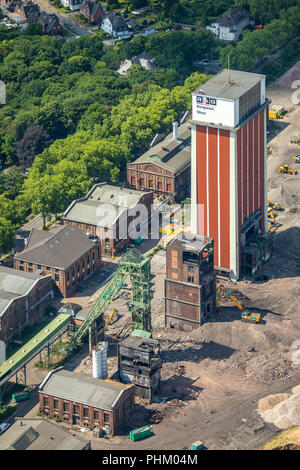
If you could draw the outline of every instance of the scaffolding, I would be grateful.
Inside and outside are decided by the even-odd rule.
[[[144,258],[142,254],[136,249],[131,249],[124,254],[119,263],[117,271],[109,282],[84,321],[75,334],[72,341],[73,347],[80,341],[97,319],[101,315],[107,310],[110,304],[124,285],[126,279],[129,275],[132,285],[132,293],[129,305],[129,310],[132,316],[132,324],[134,328],[151,332],[151,301],[153,297],[153,281],[154,275],[151,274],[151,265],[150,258]]]

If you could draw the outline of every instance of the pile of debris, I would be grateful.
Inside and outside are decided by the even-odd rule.
[[[282,356],[280,353],[272,354],[273,355],[268,354],[250,359],[245,368],[246,374],[251,377],[257,382],[266,384],[273,383],[279,380],[284,380],[291,379],[294,374],[294,367],[291,361]]]
[[[231,287],[228,289],[231,294],[235,297],[242,303],[244,303],[250,300],[245,294],[241,293],[238,289],[232,288]],[[221,290],[219,294],[220,296],[220,300],[222,304],[231,303],[232,301],[225,292],[226,291]]]

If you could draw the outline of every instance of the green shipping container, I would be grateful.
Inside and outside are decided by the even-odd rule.
[[[134,441],[147,437],[151,434],[151,427],[149,426],[144,426],[131,431],[130,432],[130,439]]]
[[[12,396],[12,400],[16,402],[19,402],[25,400],[30,399],[31,395],[31,393],[28,389],[28,391],[15,393]]]
[[[203,443],[201,441],[197,441],[193,443],[192,446],[192,450],[202,450],[203,448]]]

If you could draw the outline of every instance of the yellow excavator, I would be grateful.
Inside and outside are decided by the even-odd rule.
[[[113,309],[109,319],[107,320],[106,325],[107,326],[111,324],[114,317],[115,315],[115,322],[119,317],[119,316],[116,309]]]
[[[285,174],[289,174],[296,175],[297,174],[297,170],[294,170],[288,167],[288,165],[282,165],[284,166],[280,166],[278,170],[281,173]]]
[[[268,201],[268,210],[275,210],[280,211],[282,208],[280,204],[279,203],[275,203],[269,200]]]
[[[217,299],[217,307],[220,308],[220,291],[223,290],[227,295],[236,305],[241,311],[241,321],[258,324],[261,320],[261,315],[258,313],[254,313],[250,311],[245,309],[244,307],[237,298],[226,289],[224,285],[220,284],[218,288],[216,293]]]
[[[268,218],[272,220],[269,221],[268,231],[272,233],[274,233],[280,225],[281,224],[277,223],[274,215],[271,209],[269,207],[268,212]]]

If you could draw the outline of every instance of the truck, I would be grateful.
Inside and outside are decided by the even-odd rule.
[[[134,441],[148,437],[151,435],[151,427],[150,425],[146,425],[135,429],[131,431],[129,435],[131,440]]]
[[[276,105],[273,105],[269,110],[269,119],[276,119],[280,118],[283,115],[284,111],[284,107]]]

